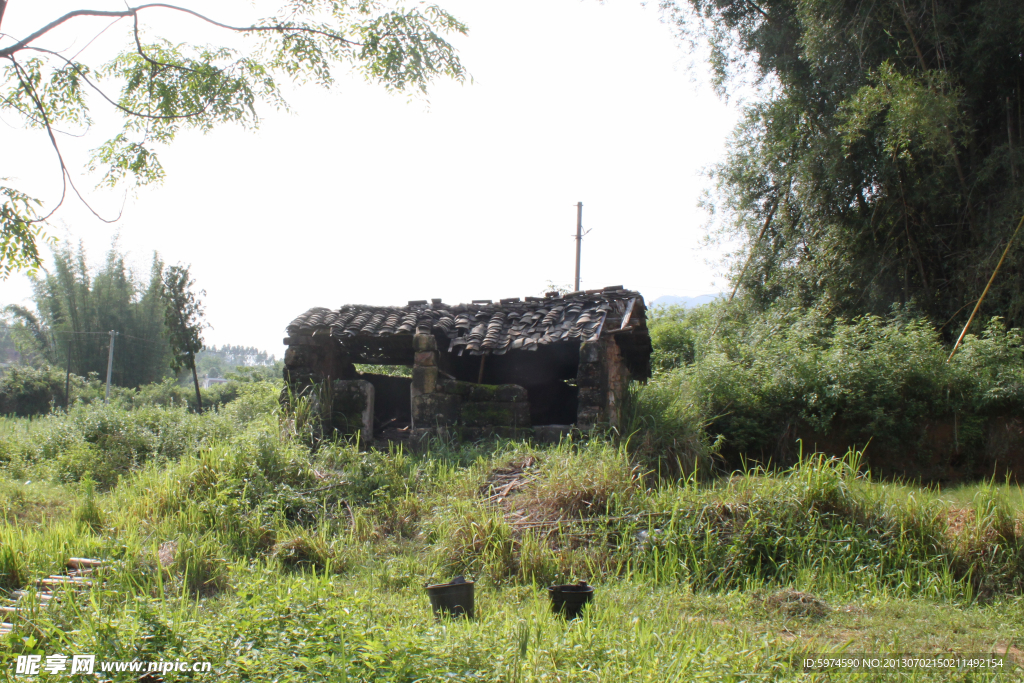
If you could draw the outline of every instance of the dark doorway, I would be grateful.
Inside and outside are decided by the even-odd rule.
[[[392,376],[364,373],[358,378],[370,382],[374,387],[375,392],[374,405],[374,434],[378,435],[386,429],[399,429],[410,426],[411,420],[411,377]]]
[[[579,363],[579,340],[569,340],[562,342],[538,346],[536,351],[511,351],[503,355],[475,356],[465,354],[461,357],[442,353],[442,368],[461,381],[477,382],[480,377],[481,358],[483,362],[482,382],[486,384],[514,384],[524,387],[528,393],[532,425],[573,424],[577,421],[577,404],[578,390],[575,384]]]

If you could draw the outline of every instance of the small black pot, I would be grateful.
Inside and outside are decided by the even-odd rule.
[[[439,618],[443,616],[474,618],[474,583],[459,576],[448,583],[425,586],[435,618]]]
[[[551,601],[552,612],[567,619],[574,619],[580,617],[584,607],[593,600],[593,587],[588,585],[585,581],[581,581],[577,584],[558,585],[550,586],[548,590]]]

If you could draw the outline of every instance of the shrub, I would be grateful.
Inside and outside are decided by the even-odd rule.
[[[651,332],[654,343],[655,379],[636,393],[639,423],[662,424],[671,433],[686,435],[694,431],[692,425],[706,424],[710,440],[720,437],[732,452],[759,452],[771,456],[789,448],[793,427],[802,423],[823,434],[839,427],[852,442],[863,443],[870,438],[884,447],[913,447],[920,437],[922,421],[958,415],[968,423],[973,415],[1024,410],[1024,335],[1018,330],[1006,330],[999,319],[993,319],[981,336],[969,335],[951,363],[945,362],[949,352],[931,322],[898,308],[888,317],[833,318],[821,311],[777,308],[753,315],[741,307],[713,304],[694,311],[670,310],[652,316]],[[666,430],[649,430],[649,435],[667,443]],[[689,452],[701,452],[691,438]]]
[[[134,406],[144,405],[171,406],[185,406],[194,411],[197,407],[194,387],[193,383],[179,384],[175,379],[169,378],[162,382],[145,385],[134,391],[128,390],[124,400]],[[228,403],[237,397],[239,389],[239,382],[231,381],[200,390],[204,410],[214,410]]]
[[[53,464],[57,479],[65,483],[75,482],[92,479],[100,490],[105,490],[113,487],[122,475],[130,471],[137,462],[130,452],[120,448],[107,451],[92,443],[84,442],[75,442],[68,449],[61,452]]]
[[[38,369],[24,366],[14,366],[0,377],[0,415],[8,415],[29,416],[47,414],[53,405],[62,406],[65,400],[65,372],[58,368],[47,366]],[[72,375],[72,396],[86,386],[84,378]]]

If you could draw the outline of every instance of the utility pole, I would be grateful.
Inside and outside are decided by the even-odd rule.
[[[69,398],[70,376],[71,352],[71,339],[69,335],[67,342],[68,347],[65,394],[65,412],[69,412]]]
[[[582,229],[582,210],[583,206],[582,202],[577,202],[577,220],[576,243],[575,281],[574,287],[574,291],[580,291],[580,271],[581,251]]]
[[[113,359],[115,338],[118,333],[112,329],[109,333],[110,337],[107,374],[106,379],[105,404],[109,403],[110,386],[111,382],[112,368],[112,363]]]

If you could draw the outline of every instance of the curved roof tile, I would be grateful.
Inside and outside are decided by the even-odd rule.
[[[606,333],[619,332],[626,311],[632,309],[633,320],[643,318],[645,309],[642,296],[637,292],[616,287],[548,298],[527,300],[504,299],[497,303],[480,303],[452,305],[416,301],[402,307],[347,305],[337,310],[313,308],[300,315],[286,327],[289,337],[328,333],[339,339],[406,335],[430,331],[442,334],[450,340],[449,350],[479,355],[483,353],[504,353],[510,350],[535,350],[540,345],[576,339],[591,341]]]

